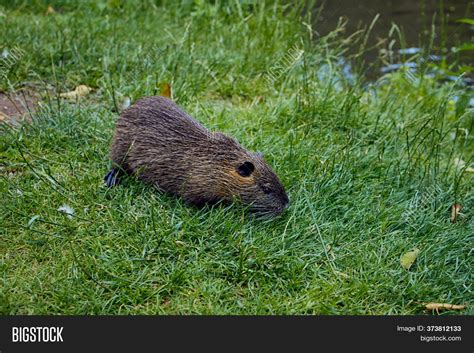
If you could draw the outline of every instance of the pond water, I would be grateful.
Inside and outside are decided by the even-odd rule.
[[[456,47],[463,43],[473,43],[474,36],[474,26],[455,22],[461,18],[473,18],[474,2],[465,0],[422,0],[418,1],[410,0],[383,1],[379,0],[326,0],[318,5],[312,10],[315,17],[319,12],[319,17],[313,26],[322,36],[334,29],[340,17],[347,19],[346,32],[347,36],[364,27],[368,27],[378,13],[379,17],[373,28],[368,43],[368,47],[374,47],[365,53],[365,62],[375,64],[364,73],[370,79],[374,79],[385,73],[398,69],[403,59],[402,55],[392,58],[392,62],[379,60],[382,53],[387,53],[389,32],[393,23],[397,24],[403,32],[405,43],[402,47],[397,35],[389,39],[397,39],[396,43],[392,49],[398,54],[404,53],[406,57],[417,52],[421,48],[426,48],[429,42],[432,24],[435,25],[435,37],[433,49],[431,50],[429,60],[439,63],[445,57],[448,63],[460,63],[473,66],[474,60],[473,51],[467,51],[455,54],[451,48]],[[472,73],[467,73],[466,85],[472,86]],[[405,52],[399,53],[399,49],[405,49]]]

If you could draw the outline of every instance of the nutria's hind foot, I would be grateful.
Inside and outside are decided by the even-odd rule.
[[[121,181],[119,177],[120,170],[116,168],[111,169],[104,178],[105,184],[106,182],[107,187],[113,187],[119,185]]]

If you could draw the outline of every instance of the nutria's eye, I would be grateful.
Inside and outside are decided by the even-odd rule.
[[[237,172],[243,177],[248,177],[251,175],[255,168],[253,164],[250,162],[247,161],[238,167],[237,168]]]
[[[270,194],[272,191],[269,187],[265,186],[262,186],[262,189],[265,194]]]

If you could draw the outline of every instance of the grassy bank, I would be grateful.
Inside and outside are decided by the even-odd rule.
[[[453,84],[439,85],[427,78],[408,79],[401,71],[370,85],[346,82],[338,62],[349,45],[363,45],[363,36],[346,41],[339,31],[320,38],[298,8],[270,4],[225,2],[221,6],[168,4],[166,8],[113,1],[98,4],[57,1],[52,5],[56,12],[47,14],[45,4],[1,6],[0,45],[21,48],[25,53],[9,70],[0,87],[11,92],[26,87],[42,94],[41,104],[31,122],[12,127],[2,123],[0,137],[2,201],[0,219],[1,314],[162,314],[166,313],[277,314],[411,314],[423,312],[423,302],[472,304],[472,251],[474,236],[474,174],[465,170],[473,164],[473,111],[452,100],[461,90]],[[126,96],[133,100],[158,93],[163,82],[171,83],[175,100],[210,129],[225,131],[251,150],[262,151],[287,188],[291,204],[284,216],[272,221],[255,220],[237,206],[195,209],[176,199],[161,194],[131,178],[115,189],[104,188],[103,178],[109,168],[108,147],[119,108]],[[69,102],[58,97],[82,83],[95,90],[78,102]],[[400,266],[400,255],[415,248],[421,251],[409,271]],[[456,202],[464,207],[456,223],[451,223],[449,209]],[[302,55],[291,62],[287,53],[296,44]],[[66,204],[75,211],[71,217],[57,210]],[[286,64],[284,72],[269,78],[272,69]],[[470,305],[464,313],[473,313]]]

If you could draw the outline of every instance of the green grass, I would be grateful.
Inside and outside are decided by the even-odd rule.
[[[57,14],[45,16],[46,6],[40,2],[7,1],[1,8],[0,44],[5,47],[17,46],[26,52],[1,83],[4,90],[16,90],[26,85],[43,94],[42,104],[30,122],[12,128],[2,123],[0,137],[1,168],[0,245],[0,313],[9,314],[422,314],[424,302],[441,302],[470,305],[463,313],[472,314],[474,210],[474,175],[454,166],[455,157],[473,165],[473,111],[452,101],[461,89],[452,84],[440,85],[427,78],[412,83],[401,73],[391,74],[366,88],[360,81],[350,86],[336,63],[349,46],[363,44],[363,37],[348,41],[336,32],[322,38],[307,28],[312,19],[299,17],[303,9],[270,3],[225,1],[215,6],[195,1],[152,6],[151,2],[138,5],[122,1],[92,2],[53,1]],[[102,181],[109,167],[108,148],[117,114],[115,110],[125,95],[135,100],[142,96],[157,94],[162,82],[171,82],[177,102],[210,129],[224,131],[250,149],[262,151],[287,188],[291,204],[285,215],[272,221],[256,220],[237,205],[197,209],[129,178],[118,188],[107,189]],[[271,85],[263,75],[299,41],[304,49],[303,58]],[[76,104],[59,99],[57,93],[68,91],[83,83],[95,88],[94,92]],[[422,250],[409,271],[400,267],[400,255],[414,248]],[[464,206],[458,223],[449,223],[449,208],[455,201]],[[56,210],[66,203],[76,211],[71,219]]]

